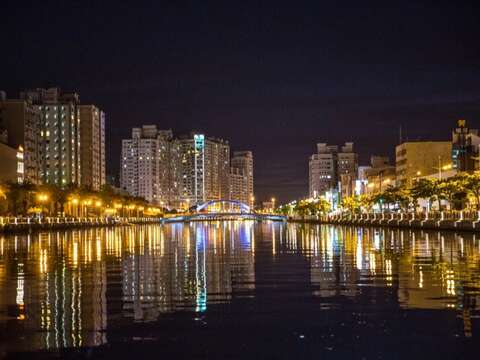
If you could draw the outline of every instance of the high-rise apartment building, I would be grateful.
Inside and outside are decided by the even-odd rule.
[[[229,178],[230,189],[230,193],[229,200],[235,200],[240,201],[248,205],[252,200],[249,196],[249,178],[246,172],[242,169],[236,167],[232,167]]]
[[[471,129],[466,126],[466,120],[460,120],[457,123],[457,127],[452,132],[452,167],[458,171],[464,171],[471,172],[479,169],[480,162],[478,158],[479,157],[480,139],[478,129]]]
[[[159,205],[170,206],[176,206],[179,201],[181,181],[180,162],[180,147],[178,141],[173,138],[172,130],[160,130],[154,125],[147,125],[140,128],[132,128],[132,139],[127,139],[122,141],[122,154],[120,180],[121,187],[131,195],[145,198],[148,201]]]
[[[419,141],[415,142],[404,142],[396,147],[396,179],[397,185],[406,185],[411,186],[414,179],[435,173],[441,173],[443,168],[451,166],[452,143],[447,141]]]
[[[34,104],[35,108],[40,114],[40,140],[41,178],[44,183],[62,185],[71,184],[81,185],[81,175],[80,152],[81,143],[80,134],[80,124],[79,95],[75,93],[63,93],[57,88],[52,88],[48,89],[39,89],[27,90],[21,93],[21,98],[30,101]]]
[[[81,184],[94,190],[99,191],[106,181],[105,148],[105,113],[93,105],[78,105],[80,116],[80,154]]]
[[[24,177],[24,181],[35,184],[41,183],[40,175],[41,171],[40,150],[40,111],[29,101],[21,99],[7,99],[4,94],[0,99],[0,126],[3,130],[3,142],[10,147],[19,150],[23,153]]]
[[[221,139],[212,138],[208,138],[203,134],[194,133],[189,136],[180,138],[181,152],[182,176],[182,185],[181,196],[182,200],[192,205],[211,200],[229,199],[230,147],[228,142]]]
[[[250,193],[253,198],[253,156],[251,152],[239,152],[234,156],[237,167],[230,167],[230,147],[227,141],[206,136],[200,133],[194,133],[175,139],[171,130],[160,130],[154,125],[132,129],[132,139],[122,140],[121,179],[121,188],[132,195],[143,197],[150,202],[175,208],[188,207],[211,200],[219,200],[236,199],[248,204]]]
[[[310,197],[316,197],[321,195],[327,191],[337,188],[340,179],[342,175],[347,175],[356,176],[358,169],[358,155],[354,151],[352,142],[348,142],[340,148],[335,145],[329,145],[325,143],[321,143],[317,144],[317,153],[311,156],[309,162],[309,193]]]
[[[242,195],[241,197],[245,203],[249,204],[250,207],[253,207],[254,203],[254,188],[253,165],[253,155],[251,151],[235,151],[232,156],[231,163],[232,168],[241,170],[240,171],[246,178],[247,183],[246,194]],[[239,190],[234,188],[230,188],[231,193],[238,193]],[[231,187],[234,186],[234,182],[231,180]],[[235,171],[231,172],[235,174]]]

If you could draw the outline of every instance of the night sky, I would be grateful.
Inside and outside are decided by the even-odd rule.
[[[354,140],[363,165],[368,162],[370,154],[387,154],[391,156],[402,124],[404,139],[449,139],[451,129],[459,118],[466,118],[472,127],[480,127],[480,14],[473,2],[449,1],[370,2],[366,1],[237,1],[212,2],[194,1],[111,2],[103,1],[1,1],[1,19],[0,86],[10,98],[16,97],[22,88],[60,86],[63,90],[79,92],[82,103],[95,103],[107,113],[107,173],[118,175],[121,139],[130,136],[131,127],[155,123],[161,128],[172,128],[177,135],[195,129],[204,131],[209,135],[228,139],[233,150],[253,150],[255,159],[255,191],[259,199],[275,196],[282,201],[304,196],[308,191],[308,156],[313,153],[317,142],[341,143]]]

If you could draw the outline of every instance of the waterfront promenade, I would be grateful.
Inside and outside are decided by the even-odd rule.
[[[442,212],[400,213],[389,212],[377,213],[349,214],[334,214],[314,216],[291,216],[287,219],[291,222],[301,222],[331,224],[390,227],[438,230],[455,230],[480,231],[480,211],[457,211],[453,212]]]
[[[108,226],[135,224],[140,224],[159,223],[163,219],[155,217],[46,217],[42,218],[28,217],[0,217],[0,232],[9,233],[22,233],[36,231],[43,231],[65,229],[70,229],[91,227]]]

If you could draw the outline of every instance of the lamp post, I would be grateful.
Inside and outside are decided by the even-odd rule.
[[[101,210],[102,202],[98,200],[95,202],[95,206],[98,210],[98,215],[100,218],[101,214]]]
[[[48,194],[44,193],[41,193],[37,195],[37,199],[41,206],[41,214],[43,215],[44,208],[44,204],[48,201]]]

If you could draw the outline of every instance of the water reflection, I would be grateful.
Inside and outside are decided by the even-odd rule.
[[[97,346],[108,342],[108,329],[121,319],[139,322],[149,322],[161,319],[163,314],[189,311],[196,317],[218,304],[228,303],[235,299],[244,299],[256,302],[269,293],[279,305],[289,303],[289,296],[313,297],[319,304],[319,311],[342,308],[347,300],[351,306],[362,304],[362,311],[367,311],[364,304],[371,305],[368,311],[381,313],[380,302],[388,301],[403,309],[432,309],[457,312],[463,321],[464,337],[472,336],[472,317],[478,314],[480,287],[480,242],[474,234],[436,233],[312,225],[301,225],[245,221],[141,226],[82,230],[23,236],[0,236],[0,334],[0,351],[89,346]]]

